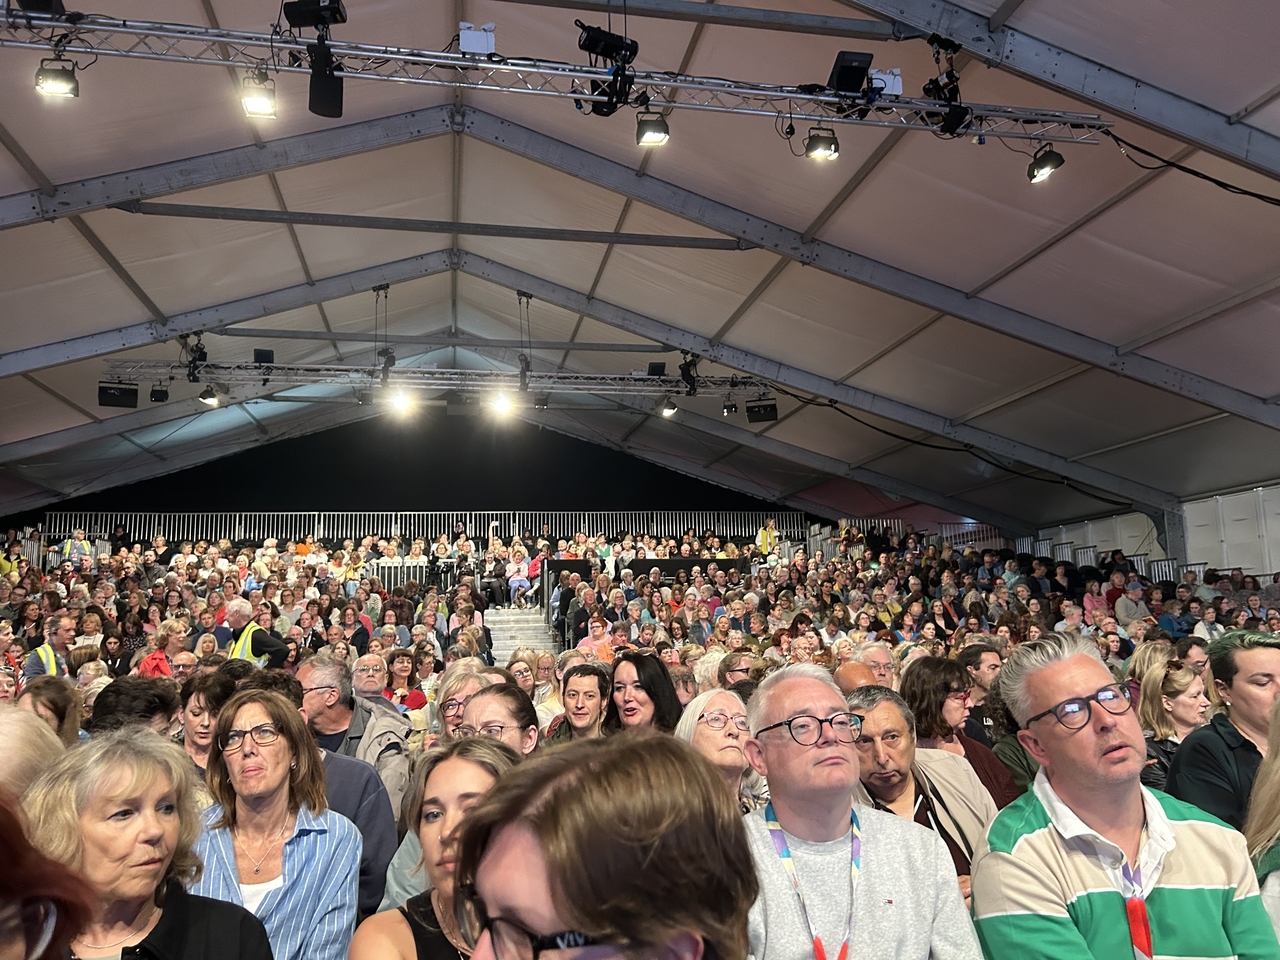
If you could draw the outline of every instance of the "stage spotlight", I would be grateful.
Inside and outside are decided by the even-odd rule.
[[[534,398],[533,407],[537,410],[545,410],[549,408],[550,395],[540,395]]]
[[[632,39],[612,33],[599,27],[586,25],[580,20],[574,20],[575,24],[581,31],[578,44],[580,50],[589,54],[620,65],[630,64],[638,53],[638,42]]]
[[[493,396],[490,403],[491,408],[494,413],[500,417],[505,417],[511,414],[513,410],[513,405],[511,400],[505,393],[498,393]]]
[[[408,413],[412,406],[412,402],[408,394],[402,390],[396,390],[390,397],[389,401],[392,408],[397,414],[403,414]]]
[[[1048,144],[1043,144],[1035,153],[1032,161],[1029,165],[1027,173],[1031,183],[1041,183],[1048,179],[1065,161],[1061,154],[1052,149]]]
[[[812,127],[804,141],[805,156],[809,158],[820,160],[835,160],[839,155],[839,141],[834,131],[830,128]]]
[[[336,63],[327,42],[326,32],[321,32],[316,43],[307,45],[311,67],[308,110],[316,115],[331,118],[340,118],[343,113],[343,92],[342,65]]]
[[[669,129],[666,119],[660,114],[649,111],[643,111],[637,117],[637,144],[642,147],[659,146],[667,143],[670,137]]]
[[[247,117],[254,118],[273,119],[277,117],[275,81],[268,76],[265,69],[259,67],[243,78],[241,94],[242,105]]]
[[[153,403],[163,403],[168,401],[169,397],[169,391],[167,386],[161,383],[157,383],[150,391],[150,401]]]
[[[303,28],[308,27],[325,28],[335,24],[347,23],[347,15],[342,0],[290,0],[282,4],[282,11],[289,25],[294,28]]]
[[[687,356],[679,366],[680,379],[686,384],[686,396],[696,396],[698,391],[697,372],[697,363],[699,359],[697,355]]]
[[[35,78],[36,90],[44,96],[58,98],[77,98],[79,94],[79,84],[76,75],[76,65],[71,61],[60,58],[42,59]]]
[[[199,398],[201,402],[211,407],[215,407],[219,406],[220,400],[213,386],[209,385],[200,393]]]
[[[738,405],[733,400],[725,400],[723,407],[723,416],[727,417],[732,414],[736,414],[738,411]]]
[[[678,409],[674,402],[668,400],[663,403],[661,410],[661,415],[668,418],[674,416]]]

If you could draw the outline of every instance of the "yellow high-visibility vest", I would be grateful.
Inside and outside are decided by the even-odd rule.
[[[251,620],[245,627],[240,636],[232,645],[227,656],[232,659],[241,659],[248,660],[261,668],[267,663],[267,656],[256,657],[252,656],[252,641],[254,632],[265,632],[261,626]]]

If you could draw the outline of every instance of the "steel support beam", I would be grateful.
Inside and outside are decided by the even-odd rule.
[[[897,23],[815,15],[795,12],[713,4],[691,0],[628,0],[624,11],[631,16],[749,28],[871,41],[901,40],[921,36],[919,32]],[[616,0],[504,0],[508,2],[540,6],[579,10],[601,14],[618,13],[623,9]]]
[[[0,377],[7,377],[62,364],[88,359],[144,345],[172,340],[182,335],[200,332],[217,332],[230,325],[263,318],[355,294],[364,293],[383,283],[399,283],[443,273],[450,268],[450,253],[442,251],[336,276],[170,317],[168,323],[144,322],[41,346],[20,349],[0,355]]]
[[[1030,522],[888,476],[875,471],[853,467],[838,459],[756,433],[728,421],[700,415],[681,408],[672,418],[661,418],[664,422],[683,426],[833,477],[839,477],[877,488],[887,495],[904,498],[946,510],[959,516],[996,526],[1010,539],[1036,532],[1034,525]],[[658,410],[651,398],[627,397],[622,402],[639,412],[652,416]],[[819,480],[807,484],[799,490],[784,491],[792,495],[823,481]]]
[[[420,233],[475,236],[657,247],[726,250],[746,250],[755,248],[750,242],[725,238],[621,233],[598,231],[386,217],[201,205],[146,202],[127,202],[114,208],[131,213],[163,217],[380,230]]]
[[[1067,93],[1271,177],[1280,180],[1280,137],[1246,124],[1233,122],[1233,117],[1006,26],[992,30],[989,18],[946,0],[842,0],[851,6],[902,22],[926,34],[937,33],[961,45],[969,53],[992,64],[999,65],[1047,87]]]
[[[565,350],[623,353],[672,353],[673,349],[663,344],[645,343],[592,343],[588,342],[499,339],[421,335],[373,334],[360,333],[229,327],[215,332],[221,336],[241,338],[283,340],[302,340],[405,344],[428,347],[455,347],[479,350],[490,349],[515,349],[556,351]]]
[[[265,142],[262,146],[252,144],[219,152],[55,186],[52,194],[36,190],[0,198],[0,229],[80,214],[118,204],[231,181],[420,140],[451,131],[451,106],[442,106]]]
[[[469,107],[462,122],[470,135],[537,162],[731,236],[739,237],[799,262],[1031,344],[1269,426],[1280,430],[1280,410],[1263,399],[1139,354],[1120,355],[1113,345],[923,277],[817,239],[806,242],[800,233],[650,176],[637,176],[636,171],[572,145]]]
[[[614,327],[697,354],[709,360],[797,390],[804,391],[898,423],[909,425],[960,444],[967,444],[1013,461],[1018,461],[1160,509],[1173,508],[1180,503],[1173,495],[1086,465],[1071,462],[1062,457],[969,425],[955,424],[944,417],[741,349],[712,343],[708,339],[673,326],[470,253],[462,253],[458,268],[464,273],[510,289],[523,290],[544,301],[593,318]]]

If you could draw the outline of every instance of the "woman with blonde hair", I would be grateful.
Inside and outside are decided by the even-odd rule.
[[[70,681],[63,677],[41,676],[30,680],[21,690],[16,701],[17,706],[34,714],[46,723],[67,747],[75,745],[81,737],[82,701],[80,693]]]
[[[196,778],[182,749],[141,726],[130,726],[100,737],[60,757],[27,791],[24,801],[32,843],[44,854],[86,878],[94,894],[93,916],[72,941],[73,956],[85,960],[126,956],[173,957],[177,960],[272,960],[272,948],[262,923],[239,905],[188,893],[186,888],[202,875],[202,863],[195,846],[202,829]]]
[[[1150,788],[1164,790],[1170,764],[1181,742],[1204,723],[1209,702],[1202,677],[1176,657],[1148,670],[1142,680],[1137,714],[1146,742],[1147,763],[1141,774],[1141,782]]]
[[[716,769],[690,746],[671,737],[644,734],[573,742],[508,772],[468,814],[459,839],[455,886],[460,895],[459,928],[478,957],[531,958],[565,944],[588,949],[592,957],[698,957],[740,960],[747,955],[747,914],[759,888],[742,818]]]
[[[1243,832],[1261,889],[1261,898],[1276,933],[1280,937],[1280,698],[1271,710],[1267,755],[1259,767],[1251,792]]]

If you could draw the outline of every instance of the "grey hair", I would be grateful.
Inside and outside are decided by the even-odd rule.
[[[334,657],[321,655],[309,659],[302,664],[312,669],[313,686],[331,685],[338,690],[338,703],[350,707],[353,701],[353,694],[350,668],[347,663]]]
[[[753,737],[758,733],[764,722],[774,689],[783,682],[793,679],[809,679],[828,685],[843,701],[843,694],[834,680],[830,671],[820,665],[809,663],[797,663],[782,667],[765,678],[760,684],[747,706],[749,726]]]
[[[720,662],[727,654],[723,651],[712,651],[699,658],[694,667],[694,677],[699,685],[717,683],[717,673]]]
[[[738,695],[733,692],[717,688],[697,695],[689,703],[684,709],[674,731],[674,736],[687,742],[692,743],[698,720],[705,711],[710,700],[719,695],[727,696],[733,699],[745,712],[746,706]]]
[[[908,704],[900,695],[889,688],[878,685],[869,685],[856,688],[845,697],[850,712],[862,715],[887,702],[897,707],[908,727],[912,739],[916,738],[916,725],[914,713]]]
[[[1096,644],[1092,638],[1047,631],[1035,640],[1022,643],[1010,654],[1001,671],[1001,689],[1007,706],[1020,726],[1024,726],[1031,713],[1026,684],[1033,674],[1052,665],[1080,656],[1089,657],[1105,667]]]
[[[857,647],[854,656],[858,661],[863,662],[863,653],[870,649],[880,649],[887,653],[894,660],[893,649],[886,641],[871,640],[863,643]]]
[[[0,752],[0,788],[6,789],[15,797],[20,797],[32,783],[63,754],[64,744],[45,722],[34,713],[8,704],[0,705],[0,742],[5,743],[5,750]]]
[[[225,611],[229,614],[234,613],[238,616],[252,618],[254,610],[252,604],[247,600],[242,597],[236,597],[224,604]]]

